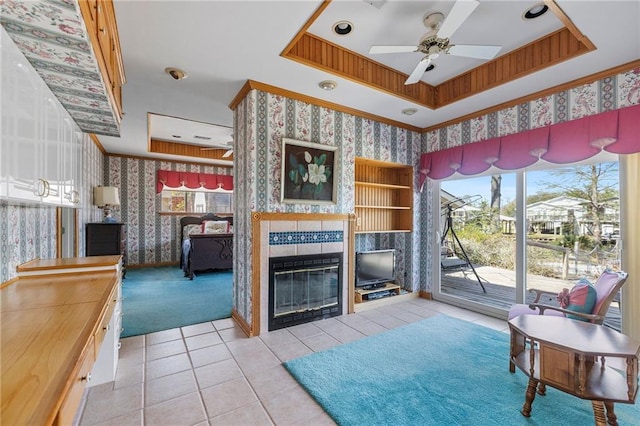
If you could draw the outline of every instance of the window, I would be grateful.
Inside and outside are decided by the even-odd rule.
[[[174,190],[166,189],[161,192],[161,212],[198,214],[213,213],[225,213],[229,214],[233,212],[233,192],[196,191]]]

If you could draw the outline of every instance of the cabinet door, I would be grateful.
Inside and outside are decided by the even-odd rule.
[[[98,0],[97,5],[97,19],[98,41],[100,48],[100,53],[103,58],[108,76],[108,82],[105,82],[110,88],[113,81],[113,60],[112,49],[113,51],[112,41],[113,37],[111,24],[112,20],[112,4],[110,1]]]
[[[2,106],[2,138],[6,194],[9,198],[25,201],[39,201],[45,190],[45,184],[36,178],[37,161],[42,137],[38,124],[42,116],[42,87],[38,82],[40,78],[14,44],[9,41],[6,32],[2,28],[3,45],[1,50],[2,82],[1,100]]]
[[[47,93],[43,98],[44,110],[44,117],[43,138],[41,142],[39,173],[39,179],[45,180],[45,193],[42,197],[42,201],[51,204],[60,204],[62,201],[62,180],[61,171],[63,163],[61,153],[64,147],[63,130],[63,116],[61,107],[55,98]]]
[[[63,149],[61,155],[61,159],[63,166],[61,172],[63,189],[62,192],[62,204],[66,206],[76,207],[79,202],[79,174],[77,170],[80,162],[78,147],[82,140],[82,134],[76,127],[70,118],[65,118],[65,124],[64,128],[65,136],[62,145]]]

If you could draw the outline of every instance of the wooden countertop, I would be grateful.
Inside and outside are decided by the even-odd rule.
[[[1,381],[0,424],[12,425],[27,424],[40,425],[52,423],[67,391],[72,384],[71,377],[73,370],[99,324],[102,313],[119,278],[117,270],[71,275],[53,275],[34,277],[22,277],[12,284],[0,289]],[[120,256],[112,256],[117,263]],[[78,265],[84,262],[78,258]]]
[[[92,256],[77,258],[36,259],[22,264],[17,267],[17,272],[23,272],[72,268],[74,269],[81,268],[107,266],[112,266],[119,262],[121,255],[107,255],[105,256]]]

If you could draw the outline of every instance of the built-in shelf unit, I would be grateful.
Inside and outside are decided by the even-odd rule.
[[[388,162],[357,157],[355,161],[355,195],[356,233],[407,232],[412,232],[413,216],[413,167],[409,165]]]

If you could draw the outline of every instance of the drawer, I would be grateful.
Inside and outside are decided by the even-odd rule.
[[[101,318],[99,325],[95,332],[95,357],[96,357],[101,347],[109,328],[110,321],[113,315],[115,308],[118,303],[117,297],[118,293],[118,286],[115,286],[112,292],[108,303]]]
[[[86,385],[91,379],[91,372],[95,359],[95,354],[94,341],[92,337],[83,353],[72,376],[74,381],[67,393],[55,419],[54,424],[61,426],[73,424],[73,420],[81,402]]]

